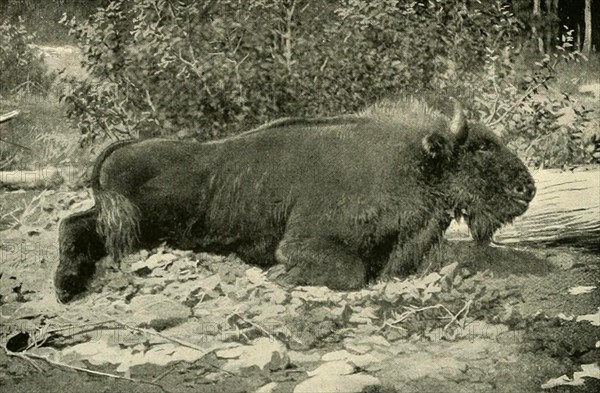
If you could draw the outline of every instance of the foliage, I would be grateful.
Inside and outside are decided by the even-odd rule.
[[[60,19],[62,13],[67,12],[78,17],[85,18],[95,11],[96,8],[106,5],[110,0],[87,0],[83,1],[75,0],[8,0],[0,2],[0,22],[4,22],[13,24],[22,23],[25,28],[29,31],[36,31],[36,43],[49,45],[56,44],[73,43],[68,34],[68,29],[55,23]]]
[[[485,66],[488,70],[486,82],[478,104],[474,104],[489,125],[493,126],[508,144],[527,164],[538,167],[554,167],[566,164],[577,164],[590,162],[593,158],[585,148],[591,141],[583,132],[590,120],[592,110],[584,108],[565,93],[556,91],[551,84],[557,77],[559,64],[579,61],[585,58],[577,51],[571,50],[573,40],[572,31],[568,31],[561,38],[563,44],[557,45],[555,54],[546,54],[527,72],[519,71],[509,63],[504,62],[504,78],[496,78],[493,68],[497,66],[496,59],[491,53]]]
[[[83,81],[70,80],[71,89],[64,99],[70,106],[69,114],[78,121],[85,143],[106,135],[117,138],[178,135],[204,140],[238,132],[277,117],[292,116],[336,115],[355,111],[385,97],[409,94],[429,96],[444,109],[450,95],[457,98],[472,110],[471,117],[491,124],[519,152],[533,164],[558,165],[568,160],[585,161],[580,144],[573,135],[585,121],[586,111],[580,111],[572,127],[557,127],[557,108],[572,108],[570,101],[552,99],[549,109],[555,115],[542,117],[535,103],[537,90],[546,87],[556,74],[556,62],[546,59],[533,71],[527,63],[529,54],[520,52],[524,35],[523,25],[504,1],[482,2],[475,0],[436,0],[425,3],[390,0],[352,0],[316,2],[311,0],[190,1],[150,0],[133,1],[119,0],[99,10],[86,22],[63,18],[64,23],[81,46],[90,77]],[[570,140],[574,153],[550,152],[551,160],[540,157],[563,136]],[[566,40],[561,47],[566,57],[574,55]]]
[[[4,23],[0,24],[0,71],[0,87],[2,96],[18,93],[35,94],[46,95],[55,76],[48,73],[46,66],[40,53],[32,46],[33,36],[27,32],[21,21],[15,24]]]

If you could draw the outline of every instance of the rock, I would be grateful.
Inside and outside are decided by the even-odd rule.
[[[334,375],[346,375],[353,374],[356,370],[356,366],[344,360],[337,360],[335,361],[327,362],[321,365],[316,369],[312,371],[308,371],[307,374],[311,377],[319,375],[323,375],[327,376]]]
[[[221,279],[218,274],[214,274],[209,276],[198,281],[198,288],[210,298],[216,298],[220,296],[223,292],[220,288]]]
[[[465,339],[460,341],[448,348],[447,353],[451,353],[453,357],[457,358],[459,360],[467,362],[476,362],[481,363],[492,357],[491,355],[494,351],[494,347],[497,337],[466,341]]]
[[[376,378],[367,374],[352,374],[350,375],[319,375],[308,379],[295,386],[294,393],[304,393],[325,392],[332,393],[337,392],[344,393],[361,392],[366,386],[379,385],[380,381]]]
[[[253,341],[251,345],[242,346],[224,350],[216,351],[215,353],[217,357],[230,360],[221,369],[231,372],[235,372],[248,367],[257,366],[262,370],[271,370],[271,371],[284,369],[289,363],[289,359],[285,346],[281,343],[273,339],[263,337]]]
[[[254,285],[264,285],[266,282],[266,274],[263,270],[256,267],[251,267],[253,268],[250,268],[245,271],[245,275],[249,282]]]
[[[344,350],[337,350],[339,351],[335,351],[324,354],[321,358],[322,361],[326,362],[338,360],[343,360],[347,359],[352,356],[348,351]]]
[[[218,321],[236,312],[242,312],[244,309],[243,305],[225,296],[221,296],[210,300],[205,300],[199,303],[192,309],[195,316],[201,317],[206,320]]]
[[[358,354],[364,354],[370,351],[371,347],[367,345],[356,344],[351,341],[344,340],[344,347],[346,350],[354,352]]]
[[[310,354],[304,352],[294,351],[289,351],[288,354],[291,363],[294,364],[306,363],[317,362],[321,359],[321,355],[317,352]]]
[[[276,382],[271,382],[265,385],[264,385],[255,391],[255,393],[272,393],[278,385]]]
[[[600,83],[587,83],[589,84],[580,85],[579,87],[579,91],[580,93],[589,94],[593,96],[597,99],[600,99]]]
[[[434,354],[426,353],[415,353],[406,356],[391,358],[382,362],[382,368],[379,374],[384,383],[389,383],[395,386],[404,384],[408,381],[429,377],[439,379],[455,379],[462,375],[467,368],[466,363],[451,357],[445,357]]]
[[[379,334],[367,336],[363,334],[359,335],[357,333],[356,337],[348,338],[344,340],[344,347],[355,352],[360,353],[365,353],[372,349],[387,349],[391,345],[388,340]]]
[[[179,257],[171,253],[166,253],[162,254],[158,253],[151,256],[145,260],[142,260],[132,264],[131,269],[133,271],[145,267],[151,270],[158,268],[165,268],[175,260]]]
[[[456,274],[456,269],[459,263],[455,262],[454,263],[447,265],[442,268],[441,268],[439,273],[444,277],[450,282],[452,282]]]
[[[365,307],[363,308],[359,308],[358,312],[353,313],[349,319],[349,322],[353,323],[362,324],[372,324],[374,320],[380,319],[375,315],[375,310],[371,307]]]
[[[270,289],[266,292],[265,292],[263,296],[266,302],[267,301],[277,304],[282,304],[286,302],[290,296],[287,291],[286,291],[279,287],[268,288]]]
[[[407,330],[403,328],[397,328],[395,329],[390,329],[386,334],[386,339],[390,342],[398,341],[399,340],[408,338],[409,334]]]
[[[266,329],[272,333],[274,333],[272,327],[274,321],[281,321],[286,311],[285,306],[281,305],[273,304],[275,305],[267,304],[259,304],[252,307],[250,311],[254,311],[258,314],[254,319],[255,322],[262,324]]]
[[[172,283],[165,287],[163,291],[163,294],[178,301],[183,302],[187,301],[191,297],[196,293],[201,290],[199,287],[199,281],[191,279],[183,282],[177,281]]]
[[[0,278],[0,297],[4,297],[10,294],[20,292],[22,284],[15,276],[2,275]]]
[[[128,321],[136,326],[151,327],[158,331],[177,325],[191,316],[191,310],[187,307],[163,295],[141,295],[133,298],[129,305],[129,311],[133,313]]]
[[[341,361],[350,362],[356,366],[362,368],[364,368],[373,363],[376,363],[382,361],[389,356],[378,352],[374,353],[367,353],[359,355],[352,354],[345,350],[340,350],[338,351],[331,352],[322,356],[321,360],[326,362]]]

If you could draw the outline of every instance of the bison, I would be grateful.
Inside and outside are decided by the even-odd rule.
[[[234,252],[247,262],[266,267],[279,263],[285,265],[284,282],[301,285],[325,285],[333,289],[355,289],[376,278],[404,275],[414,271],[428,251],[439,242],[453,218],[465,218],[475,240],[486,242],[499,227],[525,212],[535,193],[534,181],[525,167],[483,124],[467,122],[459,106],[451,119],[416,99],[406,99],[393,103],[378,104],[359,114],[319,119],[290,118],[278,120],[237,136],[205,143],[154,139],[118,142],[108,147],[96,161],[91,180],[96,204],[92,209],[66,217],[59,228],[60,260],[54,279],[59,300],[66,302],[83,293],[94,274],[97,261],[108,254],[116,260],[137,248],[154,246],[164,240],[176,247],[219,253]]]

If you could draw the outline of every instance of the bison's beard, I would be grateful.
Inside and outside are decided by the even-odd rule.
[[[488,208],[482,209],[468,209],[462,209],[456,213],[456,218],[464,218],[475,241],[488,243],[492,239],[495,232],[504,224],[512,222],[514,218],[524,213],[527,207],[520,203],[516,203],[511,200],[502,206],[502,208],[492,209]]]
[[[492,215],[486,212],[478,212],[480,213],[465,216],[465,220],[472,236],[475,241],[485,243],[489,242],[492,238],[496,230],[497,230],[504,224],[502,222]]]

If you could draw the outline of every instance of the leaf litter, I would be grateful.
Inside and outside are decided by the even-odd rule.
[[[220,362],[211,374],[218,378],[256,367],[273,372],[281,372],[290,367],[291,359],[314,367],[305,369],[305,380],[296,386],[295,391],[309,391],[317,386],[345,386],[352,392],[381,381],[362,370],[378,370],[382,361],[389,360],[394,343],[441,339],[449,342],[469,338],[466,329],[482,316],[482,311],[499,302],[511,301],[510,283],[497,288],[488,284],[492,276],[486,271],[474,274],[454,263],[442,267],[439,271],[384,283],[376,283],[359,291],[339,292],[323,287],[305,287],[285,288],[269,280],[263,270],[245,264],[234,255],[224,256],[175,250],[163,245],[153,250],[142,250],[130,256],[118,267],[109,264],[89,295],[66,306],[58,304],[50,292],[40,292],[27,299],[12,295],[20,291],[20,279],[2,274],[0,285],[2,305],[20,305],[12,309],[10,319],[25,332],[25,349],[15,353],[6,347],[7,337],[3,338],[4,348],[9,355],[21,358],[40,368],[36,360],[83,372],[153,384],[163,376],[147,381],[132,378],[138,367],[150,364],[162,366],[197,362],[213,354]],[[27,212],[12,230],[28,237],[48,238],[57,227],[43,222],[57,222],[72,211],[89,207],[88,193],[47,194],[29,203]],[[581,379],[595,375],[593,365],[584,365],[583,371],[564,383],[580,383]],[[595,291],[593,286],[571,287],[569,293],[581,295]],[[598,313],[580,315],[577,320],[598,325]],[[339,350],[327,352],[322,349],[333,346]]]

